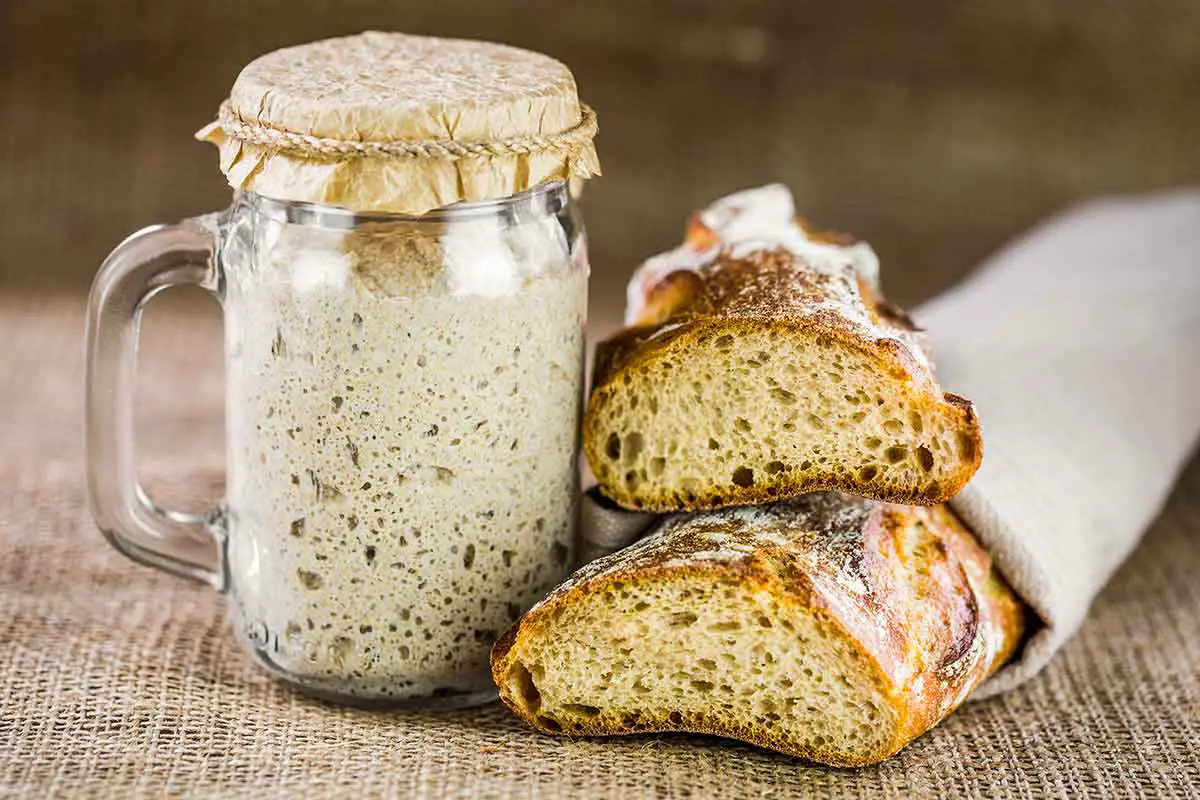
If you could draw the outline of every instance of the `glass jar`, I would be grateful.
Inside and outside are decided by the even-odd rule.
[[[583,227],[562,181],[500,200],[455,205],[419,216],[355,213],[338,207],[278,201],[243,190],[226,212],[137,233],[110,255],[95,281],[89,312],[88,403],[89,482],[94,515],[111,544],[137,561],[209,583],[228,596],[235,632],[254,658],[281,679],[316,695],[357,704],[467,706],[495,696],[488,668],[490,647],[507,626],[565,576],[572,559],[577,499],[577,430],[581,404],[587,269]],[[148,501],[135,479],[130,398],[139,309],[157,290],[184,282],[208,288],[223,304],[226,336],[227,498],[217,511],[196,516],[161,510]]]

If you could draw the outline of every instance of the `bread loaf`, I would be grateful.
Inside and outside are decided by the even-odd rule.
[[[877,262],[869,246],[806,231],[794,216],[790,193],[780,186],[728,197],[694,219],[685,246],[647,262],[631,282],[627,329],[599,346],[584,424],[584,449],[603,493],[625,508],[658,511],[695,510],[782,500],[815,490],[837,490],[894,502],[935,505],[954,495],[976,471],[982,458],[982,438],[973,406],[965,399],[939,390],[922,335],[904,314],[881,299]]]
[[[1023,631],[1024,611],[977,542],[945,508],[908,508],[821,492],[784,503],[669,517],[635,545],[586,565],[529,612],[494,647],[491,667],[503,701],[529,723],[546,733],[589,736],[688,730],[734,738],[830,765],[865,765],[888,757],[942,719],[1013,654]]]

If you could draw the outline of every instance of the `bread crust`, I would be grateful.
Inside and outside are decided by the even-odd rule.
[[[942,392],[936,382],[925,336],[902,311],[884,301],[875,287],[848,263],[820,265],[784,248],[754,251],[737,258],[722,250],[703,268],[671,272],[649,288],[637,324],[598,344],[583,429],[583,447],[603,493],[624,508],[666,512],[769,502],[821,490],[845,491],[891,502],[928,505],[946,501],[961,489],[981,465],[983,450],[982,432],[973,406],[966,398]],[[819,480],[782,473],[748,487],[713,481],[693,492],[693,498],[626,487],[606,467],[601,455],[604,447],[603,410],[625,391],[630,377],[670,359],[684,358],[696,343],[721,334],[740,334],[773,330],[782,336],[806,338],[823,346],[845,348],[866,357],[876,371],[907,391],[922,411],[949,416],[958,431],[962,460],[950,478],[931,486],[912,484],[906,489],[855,479],[853,469]]]
[[[946,507],[912,508],[826,493],[753,509],[736,509],[667,518],[639,543],[584,567],[523,617],[496,643],[492,656],[493,676],[505,704],[534,727],[549,733],[604,735],[681,731],[729,737],[833,766],[862,766],[889,757],[943,718],[1016,651],[1026,625],[1026,610],[995,569],[988,554]],[[651,583],[666,581],[733,581],[749,592],[765,590],[790,613],[812,615],[866,664],[895,719],[882,746],[867,753],[796,746],[783,731],[771,736],[760,727],[734,727],[709,718],[672,718],[665,709],[647,709],[629,724],[583,723],[571,731],[556,730],[515,696],[509,676],[533,640],[559,635],[554,622],[562,608],[619,583]],[[754,636],[755,627],[747,624],[745,636]]]

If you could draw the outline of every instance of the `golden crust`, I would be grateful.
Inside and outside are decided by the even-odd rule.
[[[829,493],[753,509],[736,509],[670,518],[636,545],[584,567],[527,614],[499,639],[492,652],[492,674],[506,705],[533,726],[547,733],[565,733],[559,725],[530,712],[514,694],[509,678],[524,644],[540,637],[555,638],[556,610],[616,583],[648,583],[672,581],[734,581],[749,592],[764,589],[792,613],[813,615],[828,631],[845,641],[855,659],[868,666],[895,719],[882,746],[866,753],[798,746],[782,730],[731,724],[712,717],[670,715],[667,710],[650,708],[619,725],[584,721],[565,732],[589,736],[678,731],[724,736],[835,766],[863,766],[887,758],[942,719],[1015,652],[1025,629],[1025,609],[993,567],[990,556],[945,507],[917,508],[890,505]],[[728,540],[724,553],[714,553],[714,535]]]

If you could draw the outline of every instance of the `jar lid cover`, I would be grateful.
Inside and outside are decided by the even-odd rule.
[[[574,79],[567,66],[547,56],[501,44],[378,32],[369,32],[278,50],[254,60],[240,73],[216,120],[197,133],[197,138],[219,146],[221,168],[232,186],[278,199],[324,203],[360,210],[418,214],[458,202],[497,199],[555,180],[584,179],[600,173],[592,139],[597,131],[594,113],[579,101]]]

